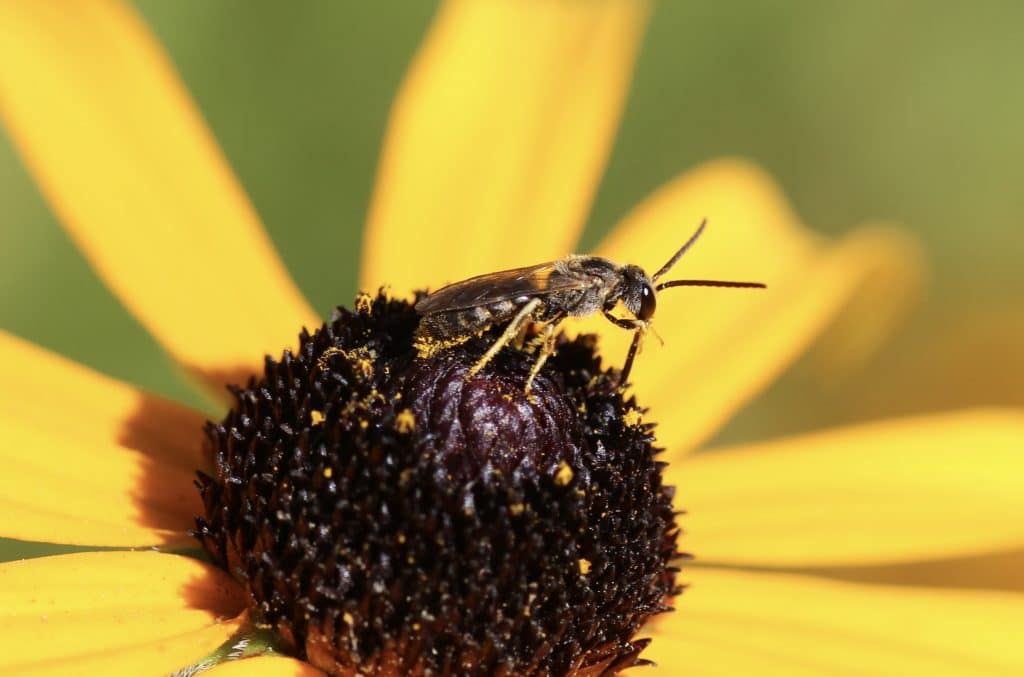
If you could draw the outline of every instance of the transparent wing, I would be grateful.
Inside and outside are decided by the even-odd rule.
[[[481,275],[445,286],[419,301],[415,307],[421,315],[470,308],[522,297],[542,296],[555,291],[586,287],[589,282],[587,277],[564,272],[553,261],[542,264]]]

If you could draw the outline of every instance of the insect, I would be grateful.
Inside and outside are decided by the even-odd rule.
[[[421,316],[414,339],[422,357],[461,343],[491,326],[507,323],[503,332],[468,372],[467,377],[473,376],[486,366],[502,349],[517,340],[521,346],[523,334],[531,321],[544,325],[537,336],[538,356],[531,369],[525,389],[528,393],[535,377],[554,350],[555,330],[567,317],[584,317],[600,312],[615,325],[635,333],[620,375],[620,384],[626,384],[634,360],[655,313],[657,292],[671,287],[694,286],[745,288],[766,288],[764,283],[689,279],[658,282],[697,240],[705,230],[706,219],[683,246],[651,277],[638,265],[621,265],[599,256],[572,255],[556,261],[481,275],[445,286],[417,302],[415,309]],[[633,317],[619,317],[612,312],[620,301]]]

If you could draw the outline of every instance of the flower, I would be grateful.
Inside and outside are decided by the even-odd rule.
[[[199,478],[205,510],[195,532],[212,561],[237,575],[260,622],[278,632],[281,647],[332,673],[406,674],[455,666],[461,674],[550,674],[611,672],[635,664],[646,642],[631,639],[649,616],[666,611],[666,599],[676,594],[677,529],[670,488],[664,486],[650,427],[642,422],[636,401],[620,389],[621,372],[601,368],[594,337],[563,338],[525,392],[536,359],[525,350],[537,337],[529,327],[522,350],[499,351],[479,373],[471,371],[506,328],[498,325],[426,357],[418,354],[412,339],[423,323],[411,302],[361,294],[353,311],[342,309],[314,334],[302,334],[297,352],[266,362],[262,377],[234,390],[234,405],[223,422],[208,426],[216,474]]]
[[[768,178],[745,163],[729,160],[706,165],[672,182],[638,207],[598,250],[621,261],[659,262],[679,239],[679,229],[708,216],[715,229],[685,263],[692,275],[737,273],[770,283],[765,296],[681,294],[658,309],[658,327],[671,346],[638,359],[633,378],[672,462],[667,474],[686,510],[684,548],[698,555],[678,610],[649,626],[651,657],[669,674],[688,672],[1016,672],[1024,666],[1016,632],[1024,603],[1018,593],[869,584],[849,580],[868,567],[934,561],[1021,548],[1023,416],[1017,412],[972,412],[895,421],[706,453],[691,453],[795,356],[864,283],[899,278],[906,246],[892,230],[863,228],[838,243],[821,242],[803,230]],[[249,204],[165,57],[132,10],[108,1],[0,4],[0,115],[40,188],[100,277],[176,359],[214,392],[254,371],[253,358],[288,347],[299,327],[320,325],[276,257]],[[387,282],[401,291],[565,254],[578,236],[610,145],[644,20],[645,3],[475,3],[452,0],[444,4],[396,103],[367,227],[362,279],[365,289]],[[203,508],[191,485],[193,469],[207,467],[196,441],[204,416],[101,375],[4,334],[2,530],[5,537],[91,546],[176,548],[191,545],[186,531]],[[100,551],[13,562],[0,566],[5,667],[39,671],[165,673],[197,662],[233,635],[244,621],[242,589],[221,570],[192,558],[160,552]],[[263,657],[223,664],[219,673],[303,674],[313,669],[292,659]],[[605,356],[624,354],[624,335],[597,323]]]

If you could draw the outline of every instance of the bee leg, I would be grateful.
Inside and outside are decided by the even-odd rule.
[[[625,329],[632,330],[634,334],[625,362],[620,373],[619,384],[619,388],[624,388],[629,378],[634,361],[642,346],[642,343],[648,329],[648,323],[638,319],[620,318],[616,317],[606,310],[604,314],[607,319],[615,325]]]
[[[532,367],[524,389],[525,394],[529,394],[532,388],[532,383],[546,361],[554,352],[554,340],[557,321],[553,321],[546,324],[542,330],[540,335],[541,341],[536,361]]]
[[[604,311],[604,316],[615,325],[628,330],[635,330],[645,325],[643,321],[637,319],[623,318],[616,317],[608,311]]]
[[[627,384],[634,360],[641,347],[645,331],[643,328],[638,328],[635,332],[624,364],[620,373],[618,388],[625,388]]]
[[[522,322],[515,338],[512,344],[516,350],[522,351],[526,345],[531,323],[527,321]]]
[[[540,304],[540,299],[534,297],[524,305],[495,342],[473,366],[467,373],[467,378],[475,375],[489,363],[500,350],[511,342],[517,335],[523,324],[529,319]]]

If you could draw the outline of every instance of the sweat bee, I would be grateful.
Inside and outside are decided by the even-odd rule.
[[[489,363],[500,350],[518,338],[531,321],[543,325],[538,338],[539,352],[527,381],[526,392],[554,348],[555,332],[559,324],[568,317],[584,317],[600,312],[616,326],[633,331],[634,336],[621,372],[620,383],[625,385],[642,340],[649,327],[656,308],[656,292],[672,287],[693,286],[741,288],[766,288],[764,283],[687,279],[658,282],[697,240],[705,230],[706,219],[683,246],[652,277],[636,264],[621,265],[599,256],[572,255],[556,261],[481,275],[445,286],[419,300],[414,307],[421,316],[414,338],[421,355],[428,355],[440,349],[461,343],[490,326],[507,323],[505,330],[468,372],[469,376],[475,375]],[[633,317],[619,317],[611,312],[620,301]]]

